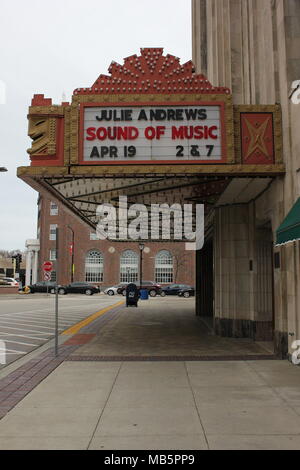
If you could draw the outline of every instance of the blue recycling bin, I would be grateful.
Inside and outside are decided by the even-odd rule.
[[[149,298],[148,291],[147,289],[141,289],[140,292],[140,299],[143,300],[147,300]]]

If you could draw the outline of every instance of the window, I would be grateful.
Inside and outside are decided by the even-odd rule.
[[[168,251],[167,250],[163,250],[158,253],[157,254],[155,258],[155,281],[159,283],[172,283],[173,281],[173,258],[172,254]]]
[[[49,260],[51,261],[55,261],[56,259],[56,249],[51,249],[50,251]]]
[[[138,254],[131,250],[127,250],[122,253],[122,254],[120,258],[120,282],[135,282],[138,280],[139,264],[139,259]]]
[[[50,214],[51,216],[56,215],[58,215],[58,205],[56,203],[52,202],[50,202]]]
[[[56,240],[56,231],[57,225],[55,224],[51,224],[50,227],[50,232],[49,239],[52,240]]]
[[[88,282],[102,282],[103,280],[103,256],[101,252],[95,250],[88,252],[88,253],[86,257],[85,264],[85,281]]]
[[[51,277],[50,281],[55,282],[56,280],[56,271],[51,271]]]

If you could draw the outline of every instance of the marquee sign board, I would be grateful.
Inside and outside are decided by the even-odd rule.
[[[183,105],[172,105],[164,103],[154,105],[112,106],[96,106],[92,104],[83,104],[81,108],[81,163],[148,163],[152,162],[161,163],[195,162],[204,163],[220,163],[226,161],[226,151],[224,121],[224,102],[202,102],[200,103],[187,103]]]

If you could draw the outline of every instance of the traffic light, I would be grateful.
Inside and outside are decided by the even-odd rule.
[[[17,271],[20,271],[20,267],[22,260],[22,256],[21,254],[17,254],[16,257],[16,267]]]
[[[22,255],[20,254],[16,254],[18,255],[13,255],[12,258],[12,262],[15,267],[15,269],[18,273],[20,270],[20,265],[22,261]]]

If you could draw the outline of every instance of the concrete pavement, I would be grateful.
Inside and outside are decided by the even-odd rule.
[[[141,346],[141,329],[128,328],[137,310],[119,307],[91,323],[61,346],[61,356],[59,360],[51,359],[51,353],[40,360],[36,359],[31,368],[23,366],[23,377],[18,378],[18,368],[13,376],[0,386],[0,396],[7,390],[14,390],[14,395],[10,402],[13,407],[0,421],[0,449],[77,449],[136,450],[140,449],[181,450],[228,449],[300,449],[300,368],[286,361],[274,360],[171,360],[167,350],[168,336],[163,328],[158,341],[158,331],[151,335],[151,323],[149,319],[147,349],[150,344],[156,345],[156,361],[149,356],[134,360],[127,355],[129,344]],[[108,354],[108,342],[113,340],[114,327],[117,339],[123,330],[126,347],[117,353],[123,360],[110,360],[110,356],[103,358],[103,346]],[[151,299],[140,306],[141,322],[147,323],[144,317],[158,314],[158,304]],[[163,304],[176,314],[177,298]],[[187,344],[180,343],[177,352],[186,356]],[[88,347],[93,347],[93,360],[85,353]],[[170,335],[171,351],[174,346],[175,334]],[[189,310],[188,303],[181,303],[180,308]],[[112,346],[114,353],[119,344],[118,340]],[[199,342],[208,340],[199,335]],[[181,337],[189,338],[186,331]]]
[[[159,358],[163,359],[167,357],[182,359],[191,357],[196,358],[243,358],[249,356],[269,356],[273,354],[270,344],[258,342],[245,338],[227,338],[216,336],[210,326],[209,319],[195,316],[195,302],[194,298],[187,299],[174,296],[162,297],[158,296],[145,301],[139,301],[138,308],[123,308],[122,313],[116,317],[113,321],[106,324],[104,329],[98,330],[96,336],[89,342],[73,353],[82,357],[95,359],[100,358],[112,359],[125,358]]]
[[[284,361],[186,362],[69,362],[65,361],[0,421],[0,449],[154,449],[168,450],[235,449],[300,449],[300,369]]]

